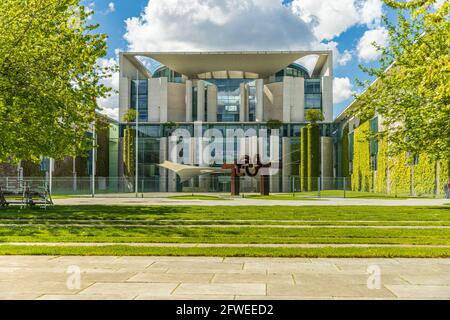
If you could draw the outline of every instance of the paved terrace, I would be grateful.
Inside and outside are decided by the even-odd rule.
[[[128,257],[26,256],[0,256],[0,299],[190,299],[368,299],[450,299],[450,259],[356,259],[252,258],[188,257]],[[381,281],[379,288],[368,289],[368,267],[380,269]],[[81,272],[79,287],[77,287],[73,272],[79,268]]]
[[[446,199],[437,199],[415,198],[404,199],[350,198],[309,198],[305,200],[274,200],[237,197],[232,197],[222,194],[194,194],[197,195],[215,195],[224,197],[224,200],[215,200],[173,199],[167,197],[172,196],[188,195],[179,193],[169,194],[154,193],[150,194],[139,194],[138,198],[133,194],[98,195],[94,198],[85,196],[83,197],[59,199],[55,199],[54,203],[58,205],[172,205],[176,205],[187,206],[191,205],[212,206],[346,206],[350,205],[385,206],[436,206],[450,204],[450,200]]]

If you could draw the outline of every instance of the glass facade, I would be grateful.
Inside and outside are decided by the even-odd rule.
[[[269,78],[270,82],[282,82],[284,77],[286,76],[295,77],[301,77],[307,79],[309,78],[309,74],[307,70],[305,68],[298,64],[291,64],[286,68],[278,72],[273,76]]]
[[[205,82],[217,86],[217,122],[239,122],[240,118],[241,99],[240,96],[240,85],[243,83],[249,86],[249,119],[254,119],[256,103],[255,92],[256,94],[255,81],[250,79],[209,79]]]
[[[148,121],[148,80],[131,80],[131,98],[130,105],[132,109],[136,109],[136,105],[138,107],[139,121],[145,122]]]
[[[305,79],[305,109],[321,109],[322,107],[322,102],[321,83],[321,79]]]
[[[164,66],[162,66],[155,71],[153,75],[153,78],[160,78],[164,77],[168,78],[169,83],[170,82],[177,83],[184,83],[185,81],[182,75],[179,73],[173,71]]]

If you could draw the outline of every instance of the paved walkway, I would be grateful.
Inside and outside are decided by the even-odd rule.
[[[372,199],[350,198],[324,198],[308,200],[272,200],[241,198],[235,198],[228,200],[182,200],[159,197],[152,195],[145,198],[133,198],[129,196],[117,195],[113,197],[104,195],[93,198],[84,197],[78,198],[74,198],[58,199],[54,200],[55,204],[62,205],[172,205],[180,205],[187,206],[191,205],[212,206],[340,206],[353,205],[382,206],[435,206],[439,205],[450,204],[450,200],[442,199],[421,199],[417,198],[411,199]]]
[[[109,257],[0,256],[0,298],[5,299],[230,299],[362,299],[450,299],[450,259],[360,259],[250,258],[190,257]]]

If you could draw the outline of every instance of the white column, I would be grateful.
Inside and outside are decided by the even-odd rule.
[[[264,100],[264,80],[262,79],[257,79],[256,82],[256,100],[255,121],[258,122],[262,122],[263,120],[264,110],[263,106]]]
[[[333,84],[332,77],[330,76],[326,76],[322,77],[322,108],[324,116],[324,122],[332,122],[333,120]]]
[[[124,77],[121,76],[119,79],[119,117],[122,122],[123,118],[126,113],[130,108],[130,97],[131,91],[130,93],[131,85],[131,79]]]
[[[283,137],[282,140],[282,173],[283,187],[282,191],[284,192],[288,192],[290,191],[291,183],[291,178],[290,180],[291,172],[291,168],[292,164],[291,157],[290,138],[288,137]]]
[[[161,94],[160,101],[160,117],[159,122],[162,123],[166,123],[168,120],[168,78],[163,77],[165,78],[160,78],[160,89],[161,87],[160,96]]]
[[[209,85],[207,89],[207,122],[217,122],[217,86],[215,85]]]
[[[159,78],[151,78],[148,82],[148,121],[153,122],[160,122],[160,115],[161,95],[162,97],[161,88],[161,83]]]
[[[160,163],[162,163],[168,159],[168,142],[166,137],[161,137],[160,140],[160,146],[159,159]],[[160,192],[166,192],[167,190],[167,171],[169,170],[160,167],[159,169],[160,175],[160,180],[159,184]]]
[[[333,141],[331,137],[321,137],[321,170],[322,184],[321,188],[326,190],[327,189],[331,189],[333,186],[332,180],[333,174]]]
[[[283,84],[283,123],[287,123],[291,122],[291,110],[292,106],[291,99],[293,82],[293,78],[291,77],[284,77]]]
[[[197,84],[198,91],[197,104],[197,121],[201,121],[204,122],[205,120],[205,83],[203,80],[199,80]]]
[[[168,140],[168,156],[169,160],[173,162],[177,162],[177,145],[178,137],[174,136],[170,136],[167,140]],[[168,192],[176,192],[176,175],[173,171],[169,170],[168,169],[167,178],[167,188]]]
[[[291,93],[291,104],[293,107],[291,110],[291,122],[304,122],[304,114],[305,116],[304,107],[304,78],[293,78],[293,90]]]
[[[186,80],[186,97],[185,95],[186,103],[186,122],[192,122],[192,80]]]
[[[241,83],[240,86],[240,122],[246,122],[248,118],[247,117],[246,108],[248,97],[248,96],[245,83]]]

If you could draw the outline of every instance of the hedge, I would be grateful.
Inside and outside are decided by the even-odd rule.
[[[300,185],[301,191],[308,191],[307,179],[308,175],[308,131],[307,127],[303,127],[301,130],[300,145]]]
[[[310,191],[314,191],[318,189],[318,183],[317,178],[320,177],[320,161],[321,163],[320,154],[320,127],[315,124],[308,126],[308,161],[307,165],[308,171],[307,169],[308,183],[308,188]]]
[[[135,130],[133,129],[128,129],[130,128],[124,130],[124,140],[123,155],[124,167],[125,165],[124,171],[125,175],[130,177],[134,175],[135,157]]]

